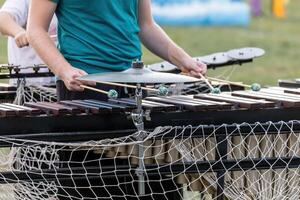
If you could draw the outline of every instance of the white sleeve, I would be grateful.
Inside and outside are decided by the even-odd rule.
[[[27,23],[28,14],[29,4],[29,0],[6,0],[1,9],[0,10],[1,11],[8,12],[13,17],[17,24],[18,24],[23,27],[25,27]]]

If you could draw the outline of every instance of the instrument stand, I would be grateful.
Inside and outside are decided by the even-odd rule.
[[[138,130],[138,134],[137,139],[139,141],[143,141],[146,136],[146,134],[144,130],[144,123],[143,119],[145,115],[142,108],[142,91],[141,84],[137,84],[137,87],[135,91],[135,96],[137,107],[137,109],[131,113],[134,124]],[[144,148],[143,143],[140,143],[138,147],[139,157],[139,166],[136,171],[136,173],[139,179],[139,186],[138,184],[139,195],[145,195],[145,175],[144,168],[145,170],[144,161]]]

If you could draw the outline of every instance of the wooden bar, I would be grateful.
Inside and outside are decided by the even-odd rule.
[[[146,100],[148,100],[163,103],[174,104],[183,108],[187,110],[196,111],[210,110],[215,108],[215,105],[209,104],[202,104],[191,102],[179,100],[163,97],[147,97]]]
[[[270,94],[274,96],[280,96],[280,97],[284,96],[284,97],[289,99],[300,100],[300,96],[292,93],[285,93],[285,91],[289,91],[289,89],[284,90],[283,88],[277,87],[271,87],[273,88],[263,89],[262,89],[261,93],[265,93]]]
[[[240,108],[253,109],[264,108],[275,107],[276,105],[276,103],[270,101],[253,99],[246,98],[242,97],[233,96],[232,97],[230,93],[223,93],[219,94],[201,94],[193,96],[196,98],[205,99],[206,99],[210,100],[226,102],[230,103],[235,104],[236,107]]]
[[[73,106],[69,106],[57,103],[43,102],[39,102],[39,104],[47,106],[51,106],[56,108],[59,109],[63,109],[67,110],[70,114],[78,114],[83,113],[81,112],[83,111],[78,108]]]
[[[202,99],[193,98],[193,96],[192,95],[186,96],[181,95],[181,96],[168,97],[168,98],[181,100],[183,101],[195,103],[211,105],[214,105],[214,108],[223,109],[231,109],[233,105],[233,104],[222,101],[218,101]]]
[[[281,94],[281,95],[294,97],[295,98],[300,99],[300,88],[292,88],[276,87],[275,87],[268,88],[272,91],[275,91]]]
[[[15,116],[18,114],[13,110],[1,107],[0,108],[0,116],[3,117],[10,117]]]
[[[81,101],[77,102],[79,101],[72,101],[66,100],[68,101],[60,101],[59,103],[66,105],[73,106],[74,106],[85,111],[85,112],[89,112],[95,114],[101,114],[99,113],[104,114],[111,113],[111,109],[110,107],[106,107],[102,106],[103,107],[98,107],[94,105],[90,105],[86,104]]]
[[[113,112],[119,112],[130,111],[136,108],[134,107],[136,106],[130,106],[123,104],[118,104],[110,102],[107,102],[95,100],[84,100],[84,102],[90,103],[95,105],[98,106],[107,106],[112,108]]]
[[[178,107],[176,105],[170,104],[161,103],[149,101],[147,100],[143,100],[143,104],[144,103],[147,105],[151,105],[155,106],[164,107],[162,108],[166,111],[174,111],[178,110]]]
[[[162,111],[173,111],[178,109],[175,105],[159,103],[151,101],[145,100],[143,100],[142,103],[143,108],[145,109],[149,109],[149,110],[157,112]],[[136,107],[136,104],[135,99],[125,98],[121,98],[123,99],[111,99],[110,101],[115,103],[119,103],[129,105],[133,107]]]
[[[41,104],[41,102],[33,103],[35,102],[27,102],[26,101],[25,106],[27,106],[43,110],[44,111],[47,113],[57,115],[64,115],[68,113],[68,110],[66,109],[62,109],[54,106]]]
[[[292,107],[300,107],[300,100],[298,100],[286,98],[282,95],[281,96],[273,95],[265,93],[248,91],[237,91],[232,93],[233,96],[245,97],[247,98],[260,99],[264,100],[273,101],[279,103],[281,106],[289,108]]]
[[[94,106],[98,108],[98,109],[102,109],[103,108],[108,110],[110,114],[111,113],[120,112],[121,110],[120,108],[116,107],[115,108],[109,105],[98,104],[90,102],[88,102],[85,100],[73,100],[73,102],[77,102],[82,104],[85,105],[90,106]]]
[[[42,111],[38,109],[29,107],[23,106],[18,105],[9,103],[5,103],[2,105],[6,105],[10,107],[17,108],[29,111],[30,115],[37,115],[41,114]]]
[[[285,93],[293,94],[298,95],[300,95],[300,90],[298,89],[285,89],[284,92]]]
[[[300,88],[300,83],[295,81],[296,80],[280,80],[279,79],[278,84],[280,87],[293,88]]]
[[[30,114],[31,113],[27,110],[26,110],[19,108],[9,106],[4,104],[0,104],[0,107],[3,108],[15,111],[17,116],[25,116]]]
[[[17,88],[15,86],[5,83],[0,83],[0,91],[16,91]]]
[[[124,104],[129,106],[133,106],[136,107],[136,105],[135,101],[131,101],[130,99],[111,99],[108,101],[118,104]],[[142,105],[143,109],[147,109],[153,111],[163,111],[163,108],[161,107],[156,106],[149,104],[145,103],[143,99]]]

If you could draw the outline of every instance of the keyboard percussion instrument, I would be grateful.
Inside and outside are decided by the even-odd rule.
[[[160,126],[168,126],[185,125],[208,124],[220,125],[224,123],[230,124],[247,122],[248,123],[275,121],[284,121],[295,120],[299,118],[297,114],[300,109],[300,91],[296,89],[292,89],[276,87],[264,88],[260,92],[246,91],[223,92],[220,94],[210,94],[212,93],[194,95],[152,96],[146,97],[142,102],[142,109],[150,114],[150,119],[145,121],[145,129],[151,129]],[[82,100],[62,101],[53,103],[47,102],[28,102],[23,106],[16,105],[9,103],[4,103],[0,104],[1,130],[1,134],[12,134],[21,133],[57,132],[61,131],[65,132],[80,131],[94,131],[103,129],[103,131],[110,131],[119,130],[121,135],[123,129],[135,131],[131,119],[128,119],[128,115],[137,108],[136,99],[126,98],[119,99],[110,99],[106,102],[97,100]],[[109,121],[110,116],[113,120],[118,120],[119,124],[114,124],[115,121]],[[23,126],[10,126],[17,122]],[[21,137],[27,137],[25,134]],[[110,126],[109,129],[104,128]],[[72,139],[72,137],[65,140]]]
[[[195,139],[189,139],[192,145],[190,152],[201,144],[205,144],[202,154],[198,152],[202,163],[196,168],[202,172],[209,170],[209,165],[205,162],[215,162],[218,156],[215,151],[223,149],[222,145],[217,145],[215,139],[208,138],[212,130],[210,125],[219,126],[223,124],[241,124],[245,123],[254,124],[259,122],[268,128],[268,122],[299,120],[300,104],[300,89],[293,89],[277,87],[269,87],[257,92],[246,91],[223,92],[219,94],[210,93],[193,95],[157,96],[146,97],[142,102],[142,109],[150,115],[144,122],[145,130],[153,130],[161,126],[196,126],[200,124],[207,125],[204,133],[208,134],[202,139],[197,137],[197,131],[194,135]],[[136,132],[136,128],[132,122],[131,114],[137,107],[136,99],[120,98],[106,101],[92,100],[82,100],[62,101],[53,103],[47,102],[29,102],[22,106],[6,103],[0,104],[0,123],[1,137],[28,140],[38,140],[53,142],[80,142],[123,137]],[[172,147],[182,139],[178,138],[172,139],[172,133],[162,139],[149,140],[144,143],[146,147],[143,158],[145,169],[153,170],[157,166],[167,166],[173,162],[172,174],[181,172],[180,164],[174,161],[182,160],[181,153]],[[118,148],[108,148],[93,151],[108,159],[130,160],[130,167],[139,166],[139,157],[138,145],[129,145]],[[217,186],[211,186],[212,179],[208,175],[193,183],[197,176],[193,168],[189,169],[183,174],[174,177],[178,185],[190,183],[189,190],[194,191],[201,191],[205,184],[210,185],[208,189],[213,193],[217,193]],[[265,168],[272,159],[268,161],[258,161],[254,164],[261,163],[261,169]],[[239,167],[224,159],[222,162],[232,167],[238,171]],[[0,141],[2,147],[9,146],[10,142]],[[250,161],[241,161],[241,166],[248,166]],[[273,163],[279,168],[285,163]],[[216,171],[221,170],[222,166],[216,165]],[[224,132],[220,131],[220,137],[225,138]],[[241,125],[241,128],[247,130],[247,126]],[[209,156],[203,159],[200,155],[204,155]],[[292,158],[293,163],[299,160]],[[169,152],[164,154],[168,149],[173,149]],[[125,166],[116,166],[122,168],[127,166],[125,161]],[[232,142],[242,142],[233,140]],[[35,177],[30,177],[32,181]]]
[[[257,141],[252,138],[258,139],[266,130],[270,131],[271,136],[277,133],[278,129],[283,130],[282,138],[286,137],[290,144],[296,141],[286,136],[290,130],[282,124],[293,124],[293,131],[300,132],[300,124],[291,123],[300,119],[300,87],[265,87],[254,90],[246,90],[240,85],[243,90],[225,91],[218,93],[208,93],[176,95],[167,92],[168,83],[198,83],[199,79],[178,74],[160,72],[173,72],[178,70],[168,63],[152,65],[145,67],[142,62],[135,62],[131,68],[122,72],[105,73],[82,76],[79,80],[120,87],[127,87],[135,89],[135,98],[109,98],[107,102],[93,99],[77,100],[66,100],[54,102],[27,102],[23,105],[17,105],[10,103],[0,103],[0,129],[1,137],[7,140],[0,140],[0,147],[10,147],[13,141],[25,141],[25,145],[36,141],[66,143],[77,143],[89,141],[98,141],[132,136],[131,140],[139,143],[125,145],[109,146],[102,148],[87,148],[86,152],[101,155],[100,161],[95,165],[86,165],[83,170],[74,163],[74,169],[66,164],[74,158],[68,154],[60,154],[63,164],[56,169],[45,169],[45,176],[51,181],[57,181],[57,177],[50,176],[54,172],[64,180],[63,174],[69,172],[95,174],[91,176],[91,180],[99,178],[98,173],[101,168],[101,179],[105,180],[115,176],[120,176],[114,184],[118,186],[120,180],[125,180],[129,177],[137,181],[135,186],[129,186],[129,194],[138,194],[146,197],[159,181],[159,177],[165,180],[160,186],[171,193],[161,195],[160,197],[176,199],[182,199],[182,194],[177,194],[177,189],[188,183],[188,190],[195,191],[205,191],[214,195],[214,199],[221,200],[227,199],[224,193],[224,186],[230,184],[225,175],[238,180],[239,189],[247,191],[248,199],[255,199],[255,194],[250,194],[252,190],[249,185],[249,179],[255,180],[255,175],[249,175],[250,179],[242,178],[241,169],[252,170],[265,170],[269,168],[280,170],[289,163],[289,167],[294,168],[299,167],[300,157],[293,156],[289,148],[284,156],[272,151],[266,157],[260,152],[246,152],[251,145],[259,145],[258,150],[267,154],[268,139]],[[199,58],[195,58],[204,62],[213,68],[230,64],[243,64],[263,55],[264,50],[256,48],[243,48]],[[38,182],[43,178],[36,172],[27,174],[17,173],[13,174],[0,172],[0,183],[15,182],[19,180],[34,181]],[[146,140],[145,133],[154,132],[163,127],[177,127],[164,134]],[[178,136],[178,130],[189,130],[189,126],[196,129]],[[141,90],[156,91],[144,98]],[[149,85],[164,84],[160,89],[148,88]],[[88,177],[77,177],[73,180],[84,180]],[[77,151],[85,151],[84,145]],[[276,139],[276,148],[281,145]],[[106,164],[101,166],[102,158]],[[147,180],[153,182],[146,185]],[[171,184],[174,178],[175,184]],[[89,88],[83,85],[85,89]]]

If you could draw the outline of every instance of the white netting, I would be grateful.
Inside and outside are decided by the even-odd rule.
[[[11,146],[10,150],[2,147],[0,158],[0,184],[0,199],[34,200],[49,199],[84,199],[88,200],[101,199],[196,199],[261,200],[300,199],[300,172],[299,167],[300,145],[300,122],[296,121],[261,124],[241,124],[214,126],[158,127],[153,132],[135,133],[127,137],[77,143],[63,143],[10,139],[1,136],[0,141],[3,146]],[[145,193],[141,194],[141,187],[145,187]]]
[[[45,87],[41,85],[35,84],[26,84],[26,80],[24,79],[19,79],[18,82],[17,87],[16,96],[14,100],[14,104],[21,105],[22,105],[26,102],[45,102],[43,101],[50,102],[56,102],[57,100],[56,88]]]

